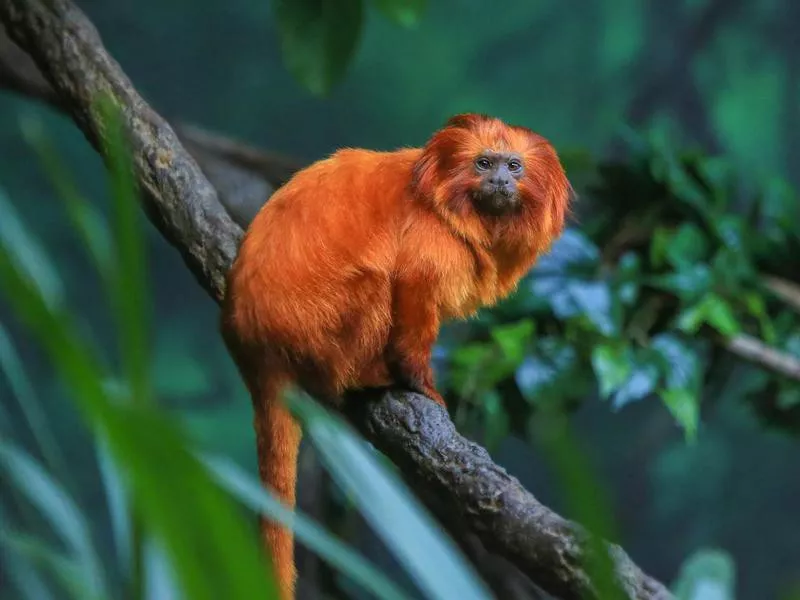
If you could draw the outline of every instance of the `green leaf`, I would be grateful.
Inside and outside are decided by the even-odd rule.
[[[381,465],[369,451],[363,441],[338,419],[309,399],[296,396],[290,399],[290,407],[304,426],[305,433],[319,452],[319,457],[340,487],[351,497],[361,513],[409,572],[424,593],[431,599],[488,600],[491,596],[451,540],[444,535],[436,523],[396,476]]]
[[[710,290],[713,282],[712,272],[708,265],[701,263],[682,266],[675,271],[652,277],[647,280],[649,284],[671,292],[678,296],[683,302],[695,301]]]
[[[379,598],[391,600],[401,600],[408,597],[397,588],[397,586],[358,553],[340,541],[314,522],[298,511],[292,511],[264,489],[262,485],[229,459],[222,457],[207,455],[202,459],[215,478],[224,489],[247,507],[275,521],[292,528],[297,539],[333,567]]]
[[[706,359],[701,353],[699,343],[689,340],[685,340],[675,334],[663,333],[652,339],[651,348],[661,357],[661,368],[665,375],[665,386],[659,393],[667,408],[682,428],[688,441],[695,441],[699,422],[700,410],[700,395],[702,388],[702,379],[705,371]]]
[[[530,319],[524,319],[518,322],[510,324],[493,327],[491,331],[491,335],[493,339],[501,349],[506,358],[517,363],[523,360],[526,350],[535,329],[534,322]]]
[[[706,258],[709,248],[708,241],[703,231],[695,224],[691,222],[685,222],[670,237],[666,249],[666,257],[671,264],[676,267],[683,267],[692,265]]]
[[[662,369],[665,374],[665,381],[668,388],[686,388],[699,389],[704,371],[705,359],[700,354],[697,342],[686,340],[673,333],[662,333],[653,338],[650,346],[661,358]]]
[[[342,77],[356,49],[362,27],[363,15],[363,0],[274,0],[273,5],[284,61],[291,74],[311,92],[318,95],[326,95]]]
[[[698,428],[700,411],[700,404],[697,392],[686,388],[670,388],[659,391],[659,394],[666,406],[677,422],[683,428],[687,441],[695,441]]]
[[[564,320],[576,317],[584,317],[601,335],[610,336],[619,331],[620,312],[618,301],[612,293],[610,282],[595,277],[600,254],[596,245],[583,234],[573,229],[567,229],[562,237],[555,242],[550,252],[541,257],[531,273],[530,288],[534,295],[544,299],[558,318]]]
[[[577,353],[573,345],[558,337],[541,337],[536,340],[534,351],[518,367],[515,374],[515,380],[523,396],[532,403],[542,403],[555,398],[559,398],[576,393],[582,388],[582,381],[576,377],[577,372],[582,370],[579,364]]]
[[[621,343],[597,345],[593,350],[591,358],[593,368],[600,386],[600,393],[603,398],[607,398],[624,383],[629,379],[632,369],[632,352],[628,345]]]
[[[713,293],[709,293],[695,305],[685,310],[679,315],[677,325],[679,329],[688,333],[695,334],[703,323],[708,324],[724,335],[729,336],[736,335],[740,330],[740,325],[727,301]]]
[[[730,555],[722,551],[713,549],[704,549],[696,552],[687,559],[682,566],[678,577],[673,587],[674,592],[679,600],[735,600],[735,565]]]
[[[417,24],[427,6],[427,0],[371,0],[378,10],[391,20],[405,27],[410,27]]]
[[[118,341],[124,371],[133,401],[149,405],[151,393],[149,377],[149,301],[144,238],[140,230],[137,186],[134,179],[132,161],[129,153],[121,113],[110,97],[104,96],[97,105],[104,124],[104,149],[109,169],[109,189],[113,202],[113,231],[116,248],[116,260],[113,265],[111,278],[106,284],[116,320]]]
[[[623,384],[619,386],[612,400],[612,409],[618,410],[633,402],[643,399],[655,391],[659,377],[659,371],[657,366],[649,357],[638,351],[634,356],[629,376]]]

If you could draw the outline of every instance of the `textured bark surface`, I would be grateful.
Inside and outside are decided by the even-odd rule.
[[[67,0],[0,0],[0,19],[14,43],[0,37],[0,83],[68,113],[95,148],[101,149],[104,131],[93,107],[102,94],[110,93],[121,109],[132,149],[135,174],[143,193],[144,207],[150,219],[178,250],[202,287],[218,301],[224,296],[225,278],[243,231],[239,223],[246,223],[260,202],[254,198],[281,184],[298,166],[276,155],[260,153],[193,128],[184,128],[180,136],[140,97],[117,63],[109,56],[91,22]],[[444,410],[423,396],[398,391],[374,394],[352,405],[347,418],[377,448],[389,457],[422,500],[453,529],[470,532],[486,549],[517,568],[548,593],[563,599],[598,598],[581,563],[585,530],[542,505],[519,482],[491,460],[488,451],[460,436]],[[618,579],[629,599],[672,598],[664,586],[641,571],[619,547],[609,546]],[[223,194],[234,215],[237,202],[242,209],[234,220],[226,209]]]

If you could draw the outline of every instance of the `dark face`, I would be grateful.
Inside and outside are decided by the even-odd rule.
[[[474,190],[474,196],[477,207],[482,212],[497,216],[513,212],[517,207],[519,201],[518,194],[518,183],[523,174],[524,165],[521,157],[517,153],[485,151],[478,156],[474,162],[475,173],[481,179],[478,185]]]

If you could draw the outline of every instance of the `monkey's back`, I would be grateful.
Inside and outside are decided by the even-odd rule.
[[[389,153],[347,148],[299,172],[266,202],[248,229],[228,281],[225,325],[241,344],[250,346],[249,353],[260,352],[282,363],[293,378],[318,381],[334,389],[314,390],[319,393],[333,393],[356,383],[382,385],[381,353],[387,341],[391,324],[391,296],[392,276],[404,224],[412,202],[407,188],[418,149],[408,149]]]

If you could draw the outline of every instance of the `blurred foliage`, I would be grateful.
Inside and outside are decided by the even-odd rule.
[[[569,408],[593,392],[617,410],[633,402],[658,395],[690,441],[697,437],[704,385],[716,359],[713,343],[746,332],[793,356],[799,356],[800,316],[767,289],[762,273],[788,277],[800,271],[800,236],[795,225],[800,219],[800,202],[785,184],[770,182],[740,202],[741,185],[732,166],[723,159],[674,150],[658,132],[649,136],[631,137],[632,154],[628,161],[600,163],[585,200],[588,204],[579,229],[570,228],[539,261],[514,296],[497,308],[484,313],[464,343],[463,337],[448,358],[449,390],[486,414],[484,426],[492,439],[502,439],[508,431],[509,420],[496,416],[499,394],[517,428],[530,421],[538,406],[556,403]],[[775,425],[794,426],[780,410],[793,411],[800,388],[799,382],[763,377],[748,386],[749,393],[760,394],[772,389],[777,396],[777,414],[766,415]]]
[[[797,5],[781,0],[753,3],[685,0],[671,3],[619,0],[589,5],[576,0],[490,5],[472,0],[405,3],[375,0],[359,3],[359,23],[340,23],[336,13],[303,12],[327,2],[110,2],[81,1],[135,84],[164,111],[309,160],[346,145],[383,148],[418,143],[452,113],[475,109],[528,125],[553,138],[580,193],[576,223],[511,300],[476,320],[444,330],[436,361],[461,430],[489,445],[494,455],[539,496],[560,511],[566,504],[542,473],[551,465],[519,440],[546,443],[536,426],[545,410],[569,409],[580,445],[609,488],[609,501],[617,510],[620,541],[646,569],[667,580],[685,557],[704,546],[724,548],[737,560],[737,597],[762,600],[800,581],[794,536],[800,490],[791,458],[800,445],[793,434],[800,424],[797,386],[722,351],[720,340],[743,331],[798,357],[797,317],[766,289],[758,275],[768,273],[797,282],[797,183],[800,63],[797,59]],[[171,248],[150,227],[148,244],[154,281],[153,397],[176,412],[194,440],[253,468],[249,410],[238,377],[212,325],[216,309],[196,286]],[[81,331],[109,355],[116,342],[113,311],[107,311],[89,261],[75,250],[76,235],[59,211],[40,209],[52,192],[33,161],[21,159],[16,122],[20,110],[40,115],[89,199],[102,198],[101,163],[72,125],[9,95],[0,98],[0,177],[13,196],[20,219],[0,218],[2,236],[24,236],[17,224],[29,223],[49,253],[59,256],[57,278],[35,254],[19,259],[44,271],[36,277],[49,292],[80,308],[87,326]],[[95,452],[63,389],[13,317],[0,313],[12,346],[0,347],[0,363],[25,365],[29,386],[12,365],[8,382],[0,381],[0,420],[50,465],[45,448],[63,439],[55,454],[72,467],[69,477],[94,528],[106,510],[95,470]],[[624,153],[610,152],[623,122],[649,136],[627,136]],[[687,592],[729,589],[701,571]],[[323,38],[306,38],[291,31],[306,20]],[[99,199],[91,204],[100,218],[107,209]],[[687,141],[699,143],[706,152],[686,151]],[[23,564],[12,571],[25,579],[31,571]],[[24,407],[4,401],[11,392],[23,402]],[[99,554],[108,555],[108,540],[101,536]],[[20,360],[7,359],[15,341]],[[54,434],[42,430],[43,414]]]

